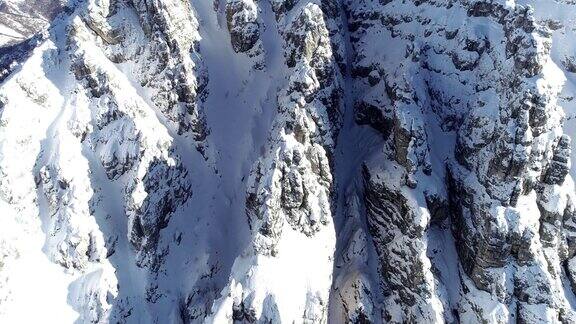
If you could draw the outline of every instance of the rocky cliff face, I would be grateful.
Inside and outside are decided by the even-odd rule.
[[[0,13],[10,12],[10,20],[0,17],[3,26],[13,26],[23,11],[31,16],[18,20],[21,39],[0,47],[0,216],[0,320],[10,322],[54,321],[88,323],[461,323],[570,323],[576,321],[576,193],[571,175],[574,94],[576,6],[571,1],[501,0],[214,0],[88,0],[62,2],[46,10],[12,1],[1,4]],[[41,15],[45,25],[26,22]]]

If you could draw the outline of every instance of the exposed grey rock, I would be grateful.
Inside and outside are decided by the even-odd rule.
[[[564,181],[569,171],[570,167],[571,139],[567,135],[563,135],[558,141],[557,145],[553,153],[552,160],[549,165],[547,171],[545,175],[545,183],[552,185],[555,184],[561,185]]]
[[[293,72],[288,79],[287,88],[281,89],[278,95],[278,116],[274,123],[267,154],[257,164],[251,175],[247,204],[250,220],[254,230],[258,230],[263,242],[255,244],[257,253],[276,254],[275,243],[281,234],[284,216],[292,228],[308,235],[312,235],[329,222],[332,177],[329,157],[332,153],[341,123],[341,100],[342,93],[340,71],[334,61],[329,28],[338,22],[327,16],[329,20],[324,20],[324,11],[316,4],[311,3],[294,9],[294,19],[289,20],[279,7],[275,7],[278,22],[282,27],[281,34],[284,38],[286,64]],[[291,139],[284,144],[278,140],[276,134],[287,134]],[[275,150],[282,146],[278,160],[272,158]],[[272,186],[267,185],[272,180]]]
[[[366,194],[365,199],[368,227],[379,257],[380,273],[387,286],[389,295],[384,308],[383,320],[391,322],[432,320],[436,321],[442,318],[443,314],[429,300],[433,298],[433,284],[431,280],[428,259],[422,255],[423,247],[423,238],[430,216],[421,212],[415,207],[416,203],[409,196],[409,191],[403,188],[401,176],[394,178],[393,174],[401,173],[399,165],[391,164],[388,169],[380,167],[372,170],[368,166],[364,166],[363,174]],[[396,313],[397,308],[402,310],[400,314]]]
[[[576,289],[576,199],[571,171],[571,142],[561,105],[572,106],[573,40],[574,1],[440,0],[215,0],[88,0],[54,4],[28,18],[14,16],[30,3],[0,5],[0,25],[20,31],[24,38],[0,49],[0,215],[0,322],[13,305],[23,282],[19,269],[31,262],[39,264],[44,275],[54,281],[54,296],[66,295],[65,309],[77,312],[79,322],[340,323],[570,323],[576,321],[573,302]],[[37,34],[47,22],[60,12],[50,31]]]
[[[256,4],[253,0],[227,0],[225,7],[227,24],[230,35],[232,47],[236,53],[245,53],[250,57],[258,59],[254,68],[259,69],[264,68],[263,55],[263,47],[261,39],[261,24],[258,13],[258,8]]]

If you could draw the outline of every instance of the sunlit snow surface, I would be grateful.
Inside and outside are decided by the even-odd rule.
[[[280,295],[276,302],[282,308],[282,318],[289,318],[306,302],[298,297],[306,292],[293,289],[293,282],[308,282],[312,285],[331,285],[331,260],[318,261],[315,256],[329,254],[334,248],[336,228],[344,234],[346,225],[340,214],[316,240],[326,243],[311,248],[303,234],[289,232],[281,238],[280,247],[285,253],[273,260],[263,257],[255,260],[241,257],[249,243],[249,231],[244,208],[247,176],[255,161],[262,153],[276,109],[276,90],[283,85],[282,48],[275,31],[267,30],[263,36],[268,72],[253,71],[250,60],[233,53],[225,27],[225,17],[216,17],[211,1],[193,0],[200,22],[201,49],[210,77],[206,112],[211,131],[209,139],[214,165],[208,165],[203,157],[188,143],[186,138],[174,132],[151,106],[148,91],[132,79],[118,77],[124,86],[127,103],[137,101],[150,109],[146,118],[140,118],[138,127],[154,142],[171,142],[189,173],[194,194],[162,232],[161,245],[171,247],[158,281],[168,296],[153,306],[131,298],[143,292],[147,274],[132,264],[133,254],[127,241],[125,215],[119,198],[123,193],[120,186],[109,182],[94,154],[84,154],[87,148],[61,126],[67,123],[89,119],[89,113],[82,96],[73,96],[75,79],[67,73],[66,60],[56,48],[65,48],[62,26],[55,28],[54,36],[37,48],[15,76],[5,79],[0,97],[10,95],[10,103],[0,110],[0,118],[11,121],[0,129],[0,170],[7,174],[0,189],[0,323],[74,322],[79,316],[77,308],[89,286],[109,286],[113,294],[102,298],[117,298],[131,301],[134,322],[148,322],[158,319],[175,319],[182,293],[198,283],[214,266],[220,270],[211,284],[219,294],[213,306],[215,323],[220,323],[230,316],[232,299],[227,299],[244,279],[260,291],[293,292]],[[115,231],[119,239],[114,256],[101,264],[91,264],[82,272],[66,271],[46,255],[58,247],[50,246],[45,231],[51,219],[41,210],[44,203],[37,192],[34,177],[39,160],[65,166],[63,174],[70,173],[78,177],[72,211],[87,216],[76,220],[77,227],[109,234]],[[554,32],[552,56],[555,64],[546,67],[546,73],[554,85],[565,84],[560,102],[568,118],[565,131],[576,139],[576,98],[576,74],[567,72],[562,63],[567,55],[576,55],[576,31],[565,27],[565,33]],[[337,168],[340,197],[354,180],[348,178],[360,166],[367,151],[378,149],[379,135],[355,125],[351,112],[346,111],[342,137],[357,138],[338,148],[336,155],[343,156]],[[447,300],[456,300],[459,288],[451,283],[458,271],[453,239],[447,232],[435,228],[428,234],[434,245],[428,247],[428,255],[441,271],[441,296],[453,296]],[[516,3],[534,5],[539,19],[558,19],[566,26],[576,24],[576,13],[571,6],[548,0],[517,0]],[[131,64],[113,66],[95,46],[89,54],[92,60],[119,75],[137,73]],[[0,23],[0,45],[29,36],[15,28]],[[95,190],[110,203],[93,216],[85,209]],[[274,14],[266,4],[261,15],[268,25],[274,24]],[[444,141],[452,141],[439,132],[431,139],[439,149]],[[431,162],[440,166],[448,152],[438,152]],[[519,206],[529,211],[535,207],[528,196]],[[37,90],[37,96],[30,98],[22,84]],[[11,199],[22,200],[17,208],[4,202]],[[182,238],[178,245],[171,244],[180,234]],[[576,177],[576,164],[572,163],[572,175]],[[126,16],[132,23],[137,24],[136,17]],[[258,265],[252,273],[249,269],[254,263]],[[434,250],[445,252],[435,257]]]
[[[194,194],[190,200],[172,219],[162,234],[166,244],[170,244],[177,235],[181,237],[180,246],[173,245],[158,280],[169,296],[151,307],[131,296],[145,294],[146,270],[135,267],[131,261],[133,254],[126,239],[124,213],[117,200],[123,194],[116,184],[109,183],[96,157],[82,153],[88,150],[64,130],[67,123],[90,118],[82,97],[73,95],[74,76],[67,73],[66,52],[56,52],[55,47],[65,48],[64,27],[72,18],[59,18],[51,40],[35,50],[31,58],[21,67],[17,76],[8,78],[4,83],[2,95],[16,95],[24,101],[11,100],[0,113],[10,124],[0,131],[0,160],[4,171],[15,177],[4,182],[5,188],[0,188],[0,203],[10,195],[23,197],[22,211],[1,203],[0,214],[3,219],[0,234],[0,243],[5,245],[6,256],[0,255],[0,265],[4,264],[1,274],[9,274],[8,278],[0,277],[0,311],[2,322],[40,322],[44,319],[65,323],[78,319],[77,305],[82,305],[82,297],[91,288],[78,285],[102,285],[101,280],[114,291],[117,283],[121,286],[120,298],[130,302],[131,321],[142,322],[177,317],[181,296],[214,267],[221,272],[210,283],[218,293],[228,283],[234,261],[248,245],[248,231],[244,209],[247,176],[255,160],[262,153],[276,106],[276,95],[281,58],[279,38],[272,29],[262,36],[268,54],[267,63],[271,70],[265,73],[251,71],[251,61],[233,53],[223,17],[217,18],[210,2],[201,0],[193,2],[201,21],[202,50],[210,76],[207,118],[211,128],[210,142],[217,165],[210,166],[187,141],[164,125],[160,114],[150,109],[147,120],[140,120],[142,130],[150,132],[149,137],[163,137],[174,143],[185,167],[191,172]],[[40,156],[46,162],[55,159],[80,181],[91,181],[92,188],[111,205],[98,206],[102,210],[79,221],[87,222],[76,226],[86,226],[119,238],[114,255],[103,265],[79,271],[64,272],[61,266],[49,260],[46,253],[59,247],[46,246],[45,222],[51,222],[42,212],[42,198],[35,208],[34,172]],[[147,90],[118,74],[121,82],[125,82],[125,97],[127,101],[142,100],[149,104]],[[112,70],[119,68],[129,76],[138,72],[128,63],[113,68],[96,46],[87,51],[92,62]],[[300,260],[299,253],[305,249],[305,239],[292,238],[302,246],[285,255],[285,263],[272,262],[270,274],[289,268],[292,261]],[[261,277],[261,284],[268,284],[281,292],[291,282]],[[17,95],[23,90],[20,84],[28,85],[39,93],[38,103],[30,101],[25,94]],[[79,194],[85,188],[78,188],[76,197],[85,205],[94,193]],[[268,5],[264,17],[272,24],[275,18]],[[316,274],[329,286],[331,273]],[[123,16],[137,26],[135,16]],[[309,271],[300,267],[296,269],[305,277]],[[234,265],[242,275],[242,264]],[[79,154],[69,158],[60,154]],[[331,271],[330,265],[319,268]],[[327,254],[334,248],[325,246]]]

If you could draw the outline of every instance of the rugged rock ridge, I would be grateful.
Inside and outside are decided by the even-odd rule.
[[[334,52],[341,50],[332,43],[331,35],[342,29],[336,4],[315,2],[299,3],[288,8],[275,1],[272,5],[283,49],[287,76],[277,94],[277,113],[274,119],[264,154],[253,167],[248,182],[246,206],[253,242],[236,262],[233,272],[238,272],[230,284],[229,298],[233,300],[232,310],[224,308],[215,316],[215,322],[237,320],[270,322],[289,321],[323,322],[327,320],[327,309],[335,236],[331,227],[332,213],[331,202],[333,198],[332,185],[331,161],[341,123],[342,105],[342,76],[336,61]],[[302,258],[315,260],[319,267],[313,271],[305,268],[293,268],[295,289],[287,289],[281,284],[274,284],[272,278],[282,265],[290,266],[300,262]],[[307,257],[288,251],[296,238],[309,248]],[[232,45],[237,50],[235,35],[232,31]],[[252,34],[252,26],[248,25],[248,33]]]
[[[322,225],[330,221],[330,189],[332,181],[329,158],[332,154],[341,123],[342,79],[334,58],[327,25],[337,23],[334,18],[328,21],[323,20],[325,15],[318,4],[310,3],[283,13],[284,8],[274,8],[285,46],[284,56],[290,74],[285,88],[279,89],[278,98],[278,114],[273,122],[269,147],[266,154],[256,165],[249,181],[249,191],[247,199],[247,207],[251,224],[263,236],[256,239],[256,252],[276,255],[275,241],[280,238],[284,217],[293,229],[310,236],[319,231]],[[258,220],[264,220],[261,226]]]
[[[571,180],[560,190],[567,173],[567,158],[550,163],[550,156],[567,155],[569,138],[561,133],[562,113],[556,103],[563,81],[554,74],[562,74],[550,59],[550,32],[536,24],[532,10],[518,5],[513,7],[496,1],[392,2],[382,5],[367,1],[350,3],[352,39],[357,38],[355,76],[362,95],[356,106],[357,121],[371,125],[382,133],[389,147],[388,159],[403,166],[404,180],[385,179],[384,186],[390,186],[397,182],[423,194],[429,210],[422,216],[410,216],[415,209],[392,189],[378,187],[369,175],[366,190],[368,221],[383,268],[381,272],[393,303],[403,307],[385,306],[384,317],[387,321],[439,321],[442,316],[450,322],[455,319],[441,307],[434,308],[434,280],[395,280],[399,268],[386,269],[386,264],[395,260],[388,254],[399,255],[407,268],[399,273],[414,278],[425,277],[427,257],[421,255],[423,248],[382,249],[388,243],[411,237],[409,246],[419,242],[410,231],[412,223],[419,238],[425,241],[424,231],[431,218],[441,222],[447,207],[436,217],[434,201],[446,206],[446,198],[418,185],[422,180],[444,174],[443,164],[434,166],[429,159],[434,152],[454,152],[452,156],[440,156],[446,160],[447,185],[452,227],[460,258],[462,285],[461,299],[457,301],[457,319],[467,322],[550,321],[557,319],[570,322],[573,310],[563,292],[561,263],[565,257],[566,243],[562,222],[556,224],[555,236],[547,227],[545,214],[537,213],[536,201],[543,198],[563,211],[562,203],[573,191]],[[396,43],[397,51],[387,51],[388,60],[399,68],[370,60],[378,57],[369,52],[379,50],[370,43],[377,32],[386,34],[386,47]],[[455,133],[455,146],[453,150],[437,147],[428,140],[430,134],[438,135],[438,128]],[[449,12],[457,24],[437,18],[439,11]],[[478,33],[477,24],[490,26],[491,34]],[[384,215],[409,217],[397,223],[393,218],[378,219]],[[543,241],[554,240],[555,249],[547,249]],[[395,232],[393,225],[398,226],[400,237],[386,237]],[[545,188],[547,183],[557,184],[556,189]],[[532,222],[540,216],[542,224]],[[444,186],[436,184],[433,189]]]
[[[231,45],[234,51],[238,53],[245,53],[250,57],[255,59],[255,63],[254,68],[259,69],[263,69],[265,64],[264,60],[263,45],[261,38],[262,32],[262,22],[258,13],[259,9],[256,3],[251,0],[226,0],[225,7],[227,27],[230,34]],[[218,10],[219,1],[217,0],[214,5]]]
[[[60,321],[139,323],[180,322],[433,323],[574,322],[576,275],[576,200],[572,177],[570,127],[563,129],[574,95],[570,19],[576,19],[574,4],[562,0],[549,5],[536,1],[474,0],[343,0],[190,0],[89,0],[65,3],[49,31],[0,51],[0,210],[6,229],[0,229],[0,319],[21,322],[22,310],[35,288],[24,285],[29,263],[42,268],[53,286],[38,298],[54,300],[50,317]]]

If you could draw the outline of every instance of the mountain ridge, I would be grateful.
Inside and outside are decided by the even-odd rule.
[[[51,321],[89,323],[232,323],[354,323],[409,322],[570,323],[575,319],[576,213],[571,144],[574,83],[572,27],[576,12],[571,1],[437,0],[257,0],[88,0],[64,2],[50,26],[30,26],[35,31],[19,44],[2,44],[0,63],[0,213],[4,218],[0,239],[0,318],[8,322]],[[27,311],[31,304],[43,304],[36,313]]]

